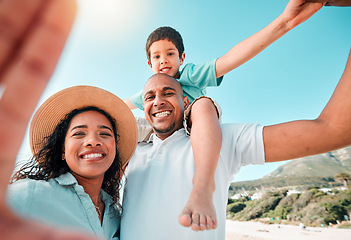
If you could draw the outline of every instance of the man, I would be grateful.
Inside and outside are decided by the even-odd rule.
[[[314,120],[303,120],[263,127],[258,124],[228,124],[222,125],[223,141],[215,176],[216,188],[214,195],[214,202],[218,220],[218,227],[214,230],[202,232],[196,232],[188,228],[183,228],[177,221],[180,212],[191,191],[192,185],[192,178],[195,170],[190,139],[186,134],[182,124],[184,111],[188,105],[188,98],[184,97],[180,84],[173,78],[164,74],[158,74],[151,77],[144,87],[144,110],[146,118],[153,128],[154,132],[147,143],[139,144],[135,153],[128,166],[126,173],[127,179],[123,203],[123,212],[121,230],[121,240],[141,239],[225,239],[225,218],[228,188],[233,177],[242,167],[248,164],[261,164],[297,158],[334,150],[351,145],[351,70],[351,58],[350,54],[344,73],[330,100],[318,118]],[[195,230],[207,225],[206,218],[200,218],[189,213],[189,219],[193,219],[192,226]]]

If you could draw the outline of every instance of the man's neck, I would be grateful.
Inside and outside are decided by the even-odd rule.
[[[170,132],[165,133],[161,133],[154,130],[155,135],[160,139],[163,141],[174,134],[176,132],[182,128],[178,129],[177,129]]]

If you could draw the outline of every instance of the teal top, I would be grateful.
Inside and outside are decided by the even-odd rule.
[[[219,78],[216,78],[216,74],[215,65],[217,59],[211,61],[203,64],[196,65],[192,63],[186,64],[180,73],[180,77],[178,80],[182,87],[185,96],[187,96],[189,100],[189,103],[191,103],[197,98],[201,96],[206,95],[206,88],[213,86],[219,86],[223,80],[223,76]],[[134,95],[129,99],[134,106],[142,110],[143,110],[143,90],[138,93]]]
[[[82,231],[89,233],[100,239],[111,239],[115,240],[119,239],[120,215],[119,208],[112,202],[112,197],[102,190],[101,191],[102,200],[105,205],[105,210],[102,223],[102,227],[93,203],[88,194],[85,193],[83,188],[76,180],[71,173],[66,173],[58,177],[47,181],[41,180],[23,179],[9,185],[7,201],[14,211],[21,216],[39,221],[57,228],[61,228]]]

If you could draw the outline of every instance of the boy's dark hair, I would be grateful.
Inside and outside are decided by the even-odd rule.
[[[172,42],[176,47],[179,53],[180,58],[184,51],[184,47],[182,38],[179,32],[172,28],[167,26],[163,26],[165,27],[160,27],[153,31],[149,36],[146,43],[146,47],[145,47],[148,60],[151,64],[150,53],[150,47],[153,43],[157,41],[166,39]]]

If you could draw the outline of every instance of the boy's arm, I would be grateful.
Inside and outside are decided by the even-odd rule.
[[[138,108],[134,106],[129,99],[124,99],[123,101],[125,102],[128,107],[132,110]]]
[[[220,77],[243,64],[258,54],[275,41],[292,29],[309,18],[315,13],[323,7],[323,3],[315,3],[307,2],[304,0],[290,0],[283,13],[271,23],[263,29],[236,45],[227,53],[223,56],[217,59],[216,64],[216,78]]]
[[[140,91],[134,95],[128,98],[123,100],[131,110],[135,109],[139,108],[137,109],[143,110],[143,101],[144,103],[143,96],[143,90]]]
[[[264,141],[266,162],[272,162],[297,158],[321,153],[330,151],[347,146],[351,144],[351,56],[351,51],[350,49],[348,60],[343,74],[331,98],[318,118],[314,120],[306,120],[296,121],[275,125],[264,127],[263,134]]]

